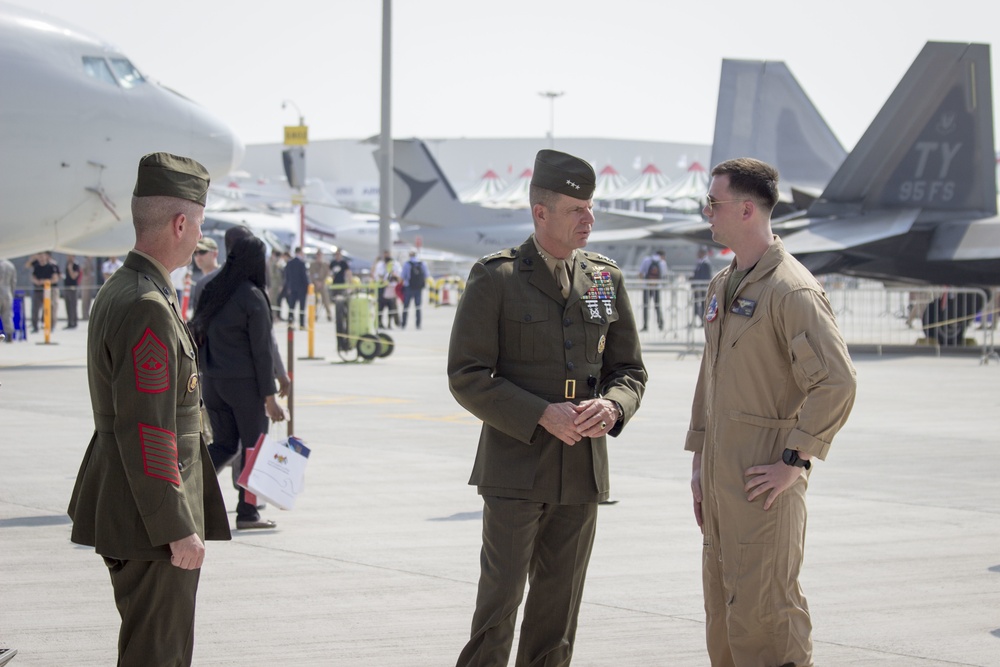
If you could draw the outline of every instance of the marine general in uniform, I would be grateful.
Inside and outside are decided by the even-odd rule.
[[[815,459],[825,459],[835,435],[847,420],[855,397],[855,372],[826,294],[808,270],[786,251],[770,228],[770,215],[778,197],[778,174],[771,166],[752,158],[725,161],[713,169],[705,212],[715,240],[734,250],[735,260],[708,284],[704,320],[706,341],[685,448],[694,452],[691,482],[695,515],[703,533],[703,580],[708,651],[713,667],[812,667],[811,617],[798,578],[804,551],[807,482]]]
[[[484,422],[470,483],[477,486],[484,502],[481,574],[470,636],[457,665],[507,665],[526,580],[530,583],[516,658],[516,666],[564,666],[571,661],[584,582],[595,533],[598,504],[610,494],[606,436],[618,435],[638,408],[647,381],[634,319],[620,270],[609,258],[583,251],[594,223],[592,196],[596,181],[593,168],[582,159],[547,149],[537,154],[530,193],[535,232],[524,244],[483,258],[474,265],[455,316],[449,349],[448,370],[450,389],[460,404]]]
[[[192,159],[157,152],[142,158],[131,205],[137,241],[120,269],[110,277],[95,298],[88,328],[88,375],[95,430],[82,462],[68,511],[73,521],[72,542],[95,547],[109,569],[117,607],[122,619],[118,643],[119,665],[190,665],[192,660],[195,599],[206,540],[230,539],[224,502],[204,439],[196,347],[178,311],[169,272],[188,264],[200,235],[210,175]]]

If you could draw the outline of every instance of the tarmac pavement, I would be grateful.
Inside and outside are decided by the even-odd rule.
[[[468,482],[480,427],[448,393],[444,361],[454,308],[426,308],[423,330],[389,331],[398,345],[392,354],[369,363],[343,363],[334,355],[333,324],[318,322],[315,353],[325,360],[295,360],[295,432],[312,447],[306,489],[293,512],[269,508],[261,514],[278,522],[277,531],[236,532],[231,542],[210,542],[200,584],[194,662],[198,665],[368,666],[437,667],[453,664],[468,635],[476,595],[482,503]],[[1000,366],[969,357],[855,355],[860,389],[852,417],[811,477],[806,555],[802,581],[813,617],[817,666],[1000,666]],[[3,428],[0,494],[0,645],[18,648],[13,666],[114,665],[118,620],[107,572],[94,550],[70,544],[66,505],[93,426],[88,398],[84,327],[53,333],[54,346],[36,345],[42,338],[0,346],[0,422]],[[643,406],[621,437],[610,441],[613,505],[603,505],[581,613],[574,667],[707,666],[700,575],[701,537],[693,518],[689,485],[691,454],[682,451],[699,357],[650,346],[645,358],[651,377]],[[228,504],[236,506],[228,470],[221,477]],[[295,332],[296,356],[306,356],[306,333]]]

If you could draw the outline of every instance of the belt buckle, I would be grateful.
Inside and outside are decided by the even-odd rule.
[[[567,399],[576,399],[576,380],[572,379],[565,380],[565,386],[564,397]]]

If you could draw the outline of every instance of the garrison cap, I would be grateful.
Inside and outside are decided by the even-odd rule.
[[[197,243],[196,250],[201,251],[218,251],[218,244],[213,238],[209,237],[202,237]]]
[[[592,197],[596,187],[596,175],[592,165],[579,158],[562,152],[546,149],[537,152],[531,181],[531,185],[560,193],[577,199],[588,200]]]
[[[203,206],[206,204],[210,175],[202,165],[193,159],[162,152],[146,154],[140,160],[135,188],[133,193],[134,197],[166,196],[184,199],[195,202]]]

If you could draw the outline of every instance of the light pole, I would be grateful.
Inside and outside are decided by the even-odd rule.
[[[561,91],[558,92],[554,91],[546,91],[538,93],[541,96],[549,99],[550,109],[550,127],[548,135],[549,139],[549,147],[554,148],[554,105],[555,99],[564,95],[565,93]]]
[[[289,106],[293,107],[298,114],[299,122],[298,126],[290,127],[285,126],[285,145],[289,147],[283,151],[286,175],[290,187],[297,189],[300,208],[300,219],[299,246],[305,248],[305,222],[304,201],[305,169],[305,146],[308,142],[308,131],[304,120],[304,116],[298,106],[292,100],[282,100],[282,110]]]
[[[301,111],[295,102],[291,100],[283,100],[281,108],[284,110],[289,106],[293,107],[299,115],[299,126],[305,126],[304,117]]]
[[[382,28],[381,37],[382,41],[381,82],[381,114],[379,139],[380,153],[380,162],[379,217],[378,252],[392,249],[391,229],[393,197],[393,148],[391,128],[391,52],[392,0],[382,0]]]

